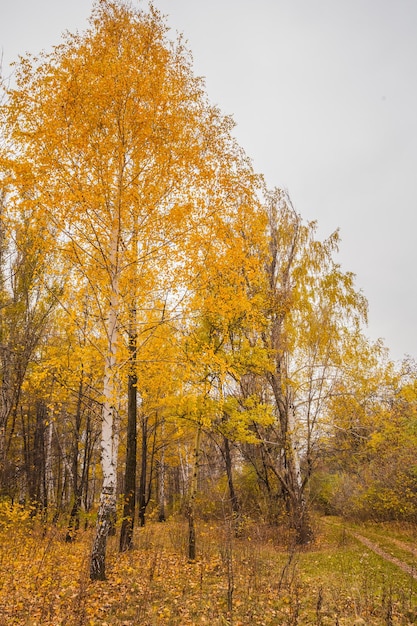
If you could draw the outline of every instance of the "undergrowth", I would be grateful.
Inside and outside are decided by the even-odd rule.
[[[75,542],[65,544],[65,529],[30,517],[25,511],[16,509],[7,514],[0,512],[0,626],[150,626],[162,624],[182,626],[203,624],[239,626],[254,625],[304,625],[331,626],[417,624],[416,581],[361,545],[340,526],[318,525],[316,543],[302,550],[296,549],[287,532],[246,520],[239,537],[235,538],[229,524],[200,522],[198,530],[198,559],[190,563],[186,557],[186,525],[182,519],[171,519],[164,523],[153,522],[136,531],[134,549],[124,554],[117,553],[117,538],[110,538],[106,582],[90,582],[88,575],[88,563],[93,531],[80,531]]]

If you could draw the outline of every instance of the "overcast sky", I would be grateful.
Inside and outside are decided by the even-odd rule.
[[[176,31],[183,33],[193,54],[195,73],[205,76],[208,95],[226,114],[232,114],[237,125],[235,135],[253,161],[255,169],[264,174],[269,187],[281,186],[287,189],[298,212],[307,220],[317,220],[319,237],[324,237],[339,227],[342,241],[339,259],[345,269],[353,272],[370,305],[368,335],[374,339],[382,337],[395,360],[407,354],[417,358],[417,246],[415,242],[417,221],[417,0],[155,0],[154,4],[166,15],[174,37]],[[0,45],[3,51],[3,72],[7,73],[8,63],[27,51],[36,52],[59,43],[63,30],[84,30],[92,4],[91,0],[0,0]]]

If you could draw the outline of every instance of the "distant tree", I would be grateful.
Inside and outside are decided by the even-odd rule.
[[[276,421],[264,430],[256,427],[256,433],[261,441],[261,466],[252,458],[259,475],[271,492],[281,491],[291,525],[294,530],[297,543],[303,544],[311,540],[312,535],[306,491],[314,463],[318,436],[326,426],[326,407],[335,388],[335,383],[343,370],[343,362],[351,340],[360,332],[362,320],[366,319],[367,303],[361,293],[355,290],[352,273],[343,273],[333,258],[338,242],[337,232],[322,243],[314,238],[315,224],[304,224],[293,208],[287,195],[279,190],[269,195],[266,209],[268,220],[269,251],[265,257],[265,271],[267,282],[264,302],[264,327],[259,333],[264,348],[270,356],[268,365],[257,381],[246,380],[246,385],[253,386],[273,404]]]
[[[46,277],[47,268],[54,258],[51,242],[51,234],[39,221],[39,211],[32,199],[34,191],[34,181],[24,172],[24,184],[18,193],[13,193],[13,176],[10,170],[9,161],[5,158],[3,162],[3,177],[0,181],[0,490],[7,493],[8,487],[14,483],[12,467],[8,468],[7,456],[15,429],[22,389],[30,365],[36,358],[36,351],[47,331],[48,325],[57,302],[57,296],[60,291],[60,278],[52,273]]]

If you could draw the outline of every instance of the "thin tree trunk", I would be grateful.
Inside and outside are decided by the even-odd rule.
[[[130,371],[128,377],[128,416],[125,471],[124,490],[124,505],[119,547],[120,551],[125,551],[132,548],[134,523],[136,504],[136,478],[137,456],[137,383],[136,366],[137,336],[135,328],[136,324],[136,312],[132,308],[131,317],[131,327],[129,333]]]
[[[139,524],[142,528],[145,524],[145,515],[147,503],[146,493],[147,483],[147,466],[148,444],[148,418],[142,414],[141,425],[141,434],[142,438],[141,445],[141,470],[139,482]]]
[[[161,452],[161,457],[158,463],[158,510],[159,508],[158,517],[158,521],[162,522],[166,521],[165,504],[165,450],[163,446]]]
[[[82,475],[82,484],[80,489],[81,499],[81,504],[87,513],[91,508],[89,500],[89,484],[90,466],[93,453],[94,443],[94,438],[91,429],[91,418],[90,411],[88,409],[86,419],[84,453]],[[87,528],[88,523],[86,518],[85,523],[85,528]]]
[[[235,534],[238,534],[238,520],[240,513],[240,507],[238,498],[235,491],[233,479],[232,462],[231,454],[230,445],[229,439],[224,435],[224,455],[226,471],[228,482],[230,499],[230,503],[232,511],[233,522]]]
[[[46,491],[47,497],[47,501],[50,508],[51,504],[54,500],[54,479],[52,461],[52,453],[53,431],[53,423],[51,418],[48,422],[47,429],[46,453],[45,466]],[[54,502],[55,506],[56,508],[56,502]]]
[[[43,401],[39,400],[36,403],[36,423],[33,444],[33,482],[34,486],[33,497],[35,506],[44,510],[47,508],[46,479],[45,474],[45,436],[46,406]]]
[[[75,534],[79,527],[79,512],[81,504],[81,497],[79,481],[79,447],[82,412],[82,404],[84,381],[84,376],[83,369],[81,369],[81,374],[79,383],[76,414],[75,417],[75,429],[73,449],[72,471],[73,485],[73,505],[71,511],[66,537],[66,542],[70,542],[75,538]]]
[[[189,559],[193,561],[196,557],[196,542],[195,519],[195,503],[198,487],[198,475],[199,465],[200,447],[202,426],[199,420],[197,427],[194,454],[194,462],[193,473],[191,479],[187,514],[189,529],[188,554]]]

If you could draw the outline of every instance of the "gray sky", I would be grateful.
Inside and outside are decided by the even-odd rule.
[[[269,187],[282,186],[288,190],[297,211],[307,220],[317,220],[319,237],[324,237],[340,227],[342,241],[339,259],[344,269],[353,271],[370,305],[368,335],[374,339],[382,337],[395,360],[409,354],[417,359],[417,283],[415,277],[417,262],[416,228],[417,220],[417,0],[209,0],[155,0],[154,5],[166,14],[172,30],[183,33],[193,54],[196,74],[205,76],[208,95],[225,113],[232,114],[237,124],[235,135],[253,161],[256,170],[264,174]],[[91,0],[0,0],[0,41],[5,72],[10,61],[26,51],[37,52],[58,43],[64,30],[84,29],[92,4]]]

